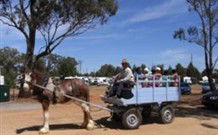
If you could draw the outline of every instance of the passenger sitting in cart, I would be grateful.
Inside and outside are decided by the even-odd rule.
[[[142,85],[142,88],[147,87],[149,87],[149,83],[147,82],[145,82],[149,80],[149,76],[151,75],[151,72],[147,66],[143,71],[145,72],[143,72],[144,78],[143,79],[146,81],[144,82],[140,85]]]
[[[142,80],[146,77],[145,76],[142,71],[142,67],[140,66],[141,67],[137,67],[135,73],[134,71],[135,82],[138,78],[138,80]]]
[[[159,80],[162,80],[161,68],[159,67],[153,67],[152,70],[152,76],[149,76],[148,79],[150,81],[157,80],[155,81]],[[160,87],[161,85],[161,83],[159,82],[155,82],[155,87]],[[149,82],[147,86],[148,87],[153,87],[153,85],[154,87],[153,82]]]
[[[115,81],[111,91],[110,91],[108,96],[110,97],[115,96],[119,97],[118,98],[122,97],[122,94],[125,90],[125,87],[129,88],[125,91],[127,92],[132,92],[128,90],[132,89],[130,87],[134,86],[135,82],[134,76],[131,69],[129,68],[129,64],[127,60],[125,59],[123,59],[121,65],[122,63],[122,69],[120,73],[115,76]]]
[[[147,76],[151,75],[152,74],[149,68],[147,66],[144,70],[144,75]]]
[[[173,81],[174,79],[173,86],[176,87],[177,87],[179,83],[179,76],[176,70],[174,70],[172,71],[173,75]]]
[[[155,75],[155,80],[162,80],[161,68],[160,67],[156,67],[155,70],[154,77]],[[156,82],[155,85],[155,87],[160,87],[161,85],[161,83],[160,82]]]

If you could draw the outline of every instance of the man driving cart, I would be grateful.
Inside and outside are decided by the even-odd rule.
[[[109,92],[109,97],[116,96],[119,98],[121,97],[123,92],[125,91],[127,92],[131,90],[131,88],[135,83],[134,75],[133,75],[132,71],[129,67],[129,64],[127,60],[125,59],[123,59],[121,65],[122,63],[122,69],[115,77],[114,83],[112,88]]]

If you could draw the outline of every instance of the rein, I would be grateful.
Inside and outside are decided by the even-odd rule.
[[[37,87],[48,91],[53,92],[52,90],[48,89],[47,88],[37,84],[27,81],[24,81],[27,83]]]

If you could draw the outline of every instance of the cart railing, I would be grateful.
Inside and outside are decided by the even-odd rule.
[[[163,102],[166,102],[177,101],[181,99],[180,84],[180,77],[178,76],[164,76],[166,75],[160,76],[151,75],[149,76],[144,76],[144,78],[142,78],[136,77],[136,83],[135,87],[133,91],[135,95],[131,102],[127,101],[125,101],[125,104],[130,104],[134,103],[139,104],[147,103],[156,102],[160,104]]]
[[[180,85],[180,76],[160,76],[151,75],[147,76],[137,76],[136,79],[136,85],[142,85],[144,87],[179,87]]]

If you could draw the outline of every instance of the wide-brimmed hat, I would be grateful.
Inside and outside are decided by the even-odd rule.
[[[144,71],[149,72],[149,68],[145,67],[147,68],[144,68]]]
[[[124,64],[128,64],[128,63],[127,59],[123,59],[121,63]]]
[[[160,71],[161,71],[161,68],[160,67],[156,67],[155,70]]]

